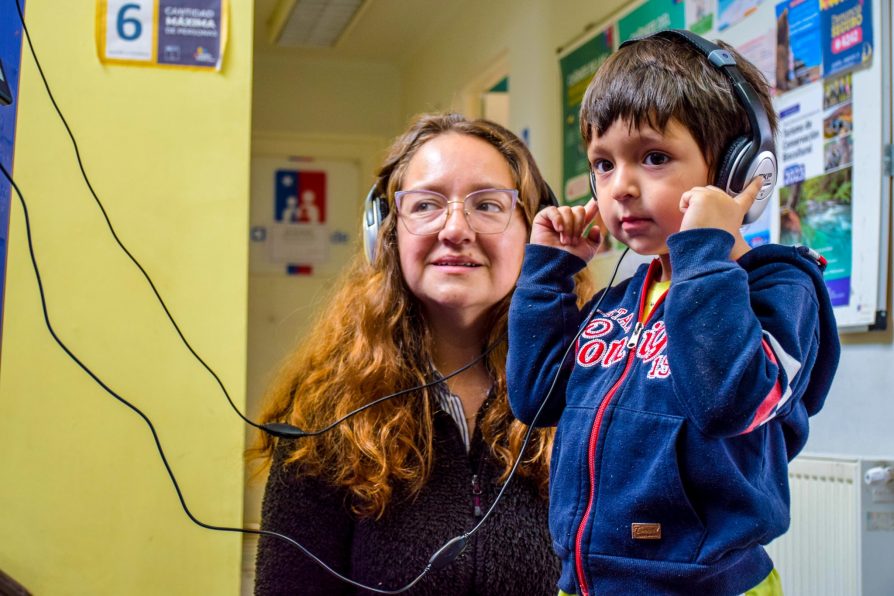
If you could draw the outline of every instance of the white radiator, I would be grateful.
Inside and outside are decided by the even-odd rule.
[[[892,462],[847,458],[821,457],[802,455],[790,463],[789,476],[791,492],[791,527],[787,533],[769,545],[767,549],[781,577],[785,596],[894,596],[894,483],[870,486],[864,482],[864,475],[869,469],[890,467]]]

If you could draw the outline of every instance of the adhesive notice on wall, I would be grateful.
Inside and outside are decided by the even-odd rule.
[[[100,61],[106,63],[220,71],[227,40],[228,10],[227,0],[97,0],[96,27],[97,50]]]

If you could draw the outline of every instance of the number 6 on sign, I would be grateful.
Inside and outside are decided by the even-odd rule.
[[[99,0],[97,15],[98,47],[101,61],[113,60],[140,61],[153,62],[155,58],[153,53],[155,34],[154,28],[156,4],[154,0]]]

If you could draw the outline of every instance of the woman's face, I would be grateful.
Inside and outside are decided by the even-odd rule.
[[[478,234],[470,227],[460,204],[451,204],[445,227],[435,234],[422,236],[409,233],[402,221],[397,222],[397,240],[403,277],[410,290],[420,300],[428,316],[443,316],[473,320],[482,315],[512,291],[520,271],[528,232],[524,216],[520,208],[514,208],[508,227],[500,234]],[[462,202],[469,193],[486,188],[515,189],[516,184],[507,161],[492,145],[476,137],[458,133],[445,133],[427,142],[419,148],[409,162],[400,190],[431,190],[443,194],[450,201]]]

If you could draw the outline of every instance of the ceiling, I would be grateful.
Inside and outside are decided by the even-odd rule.
[[[410,59],[416,46],[423,44],[427,33],[436,31],[439,23],[452,19],[471,0],[366,0],[355,22],[350,25],[346,33],[333,48],[288,48],[275,46],[270,41],[267,23],[279,0],[255,0],[254,49],[256,54],[275,54],[285,56],[355,60],[401,64]]]

